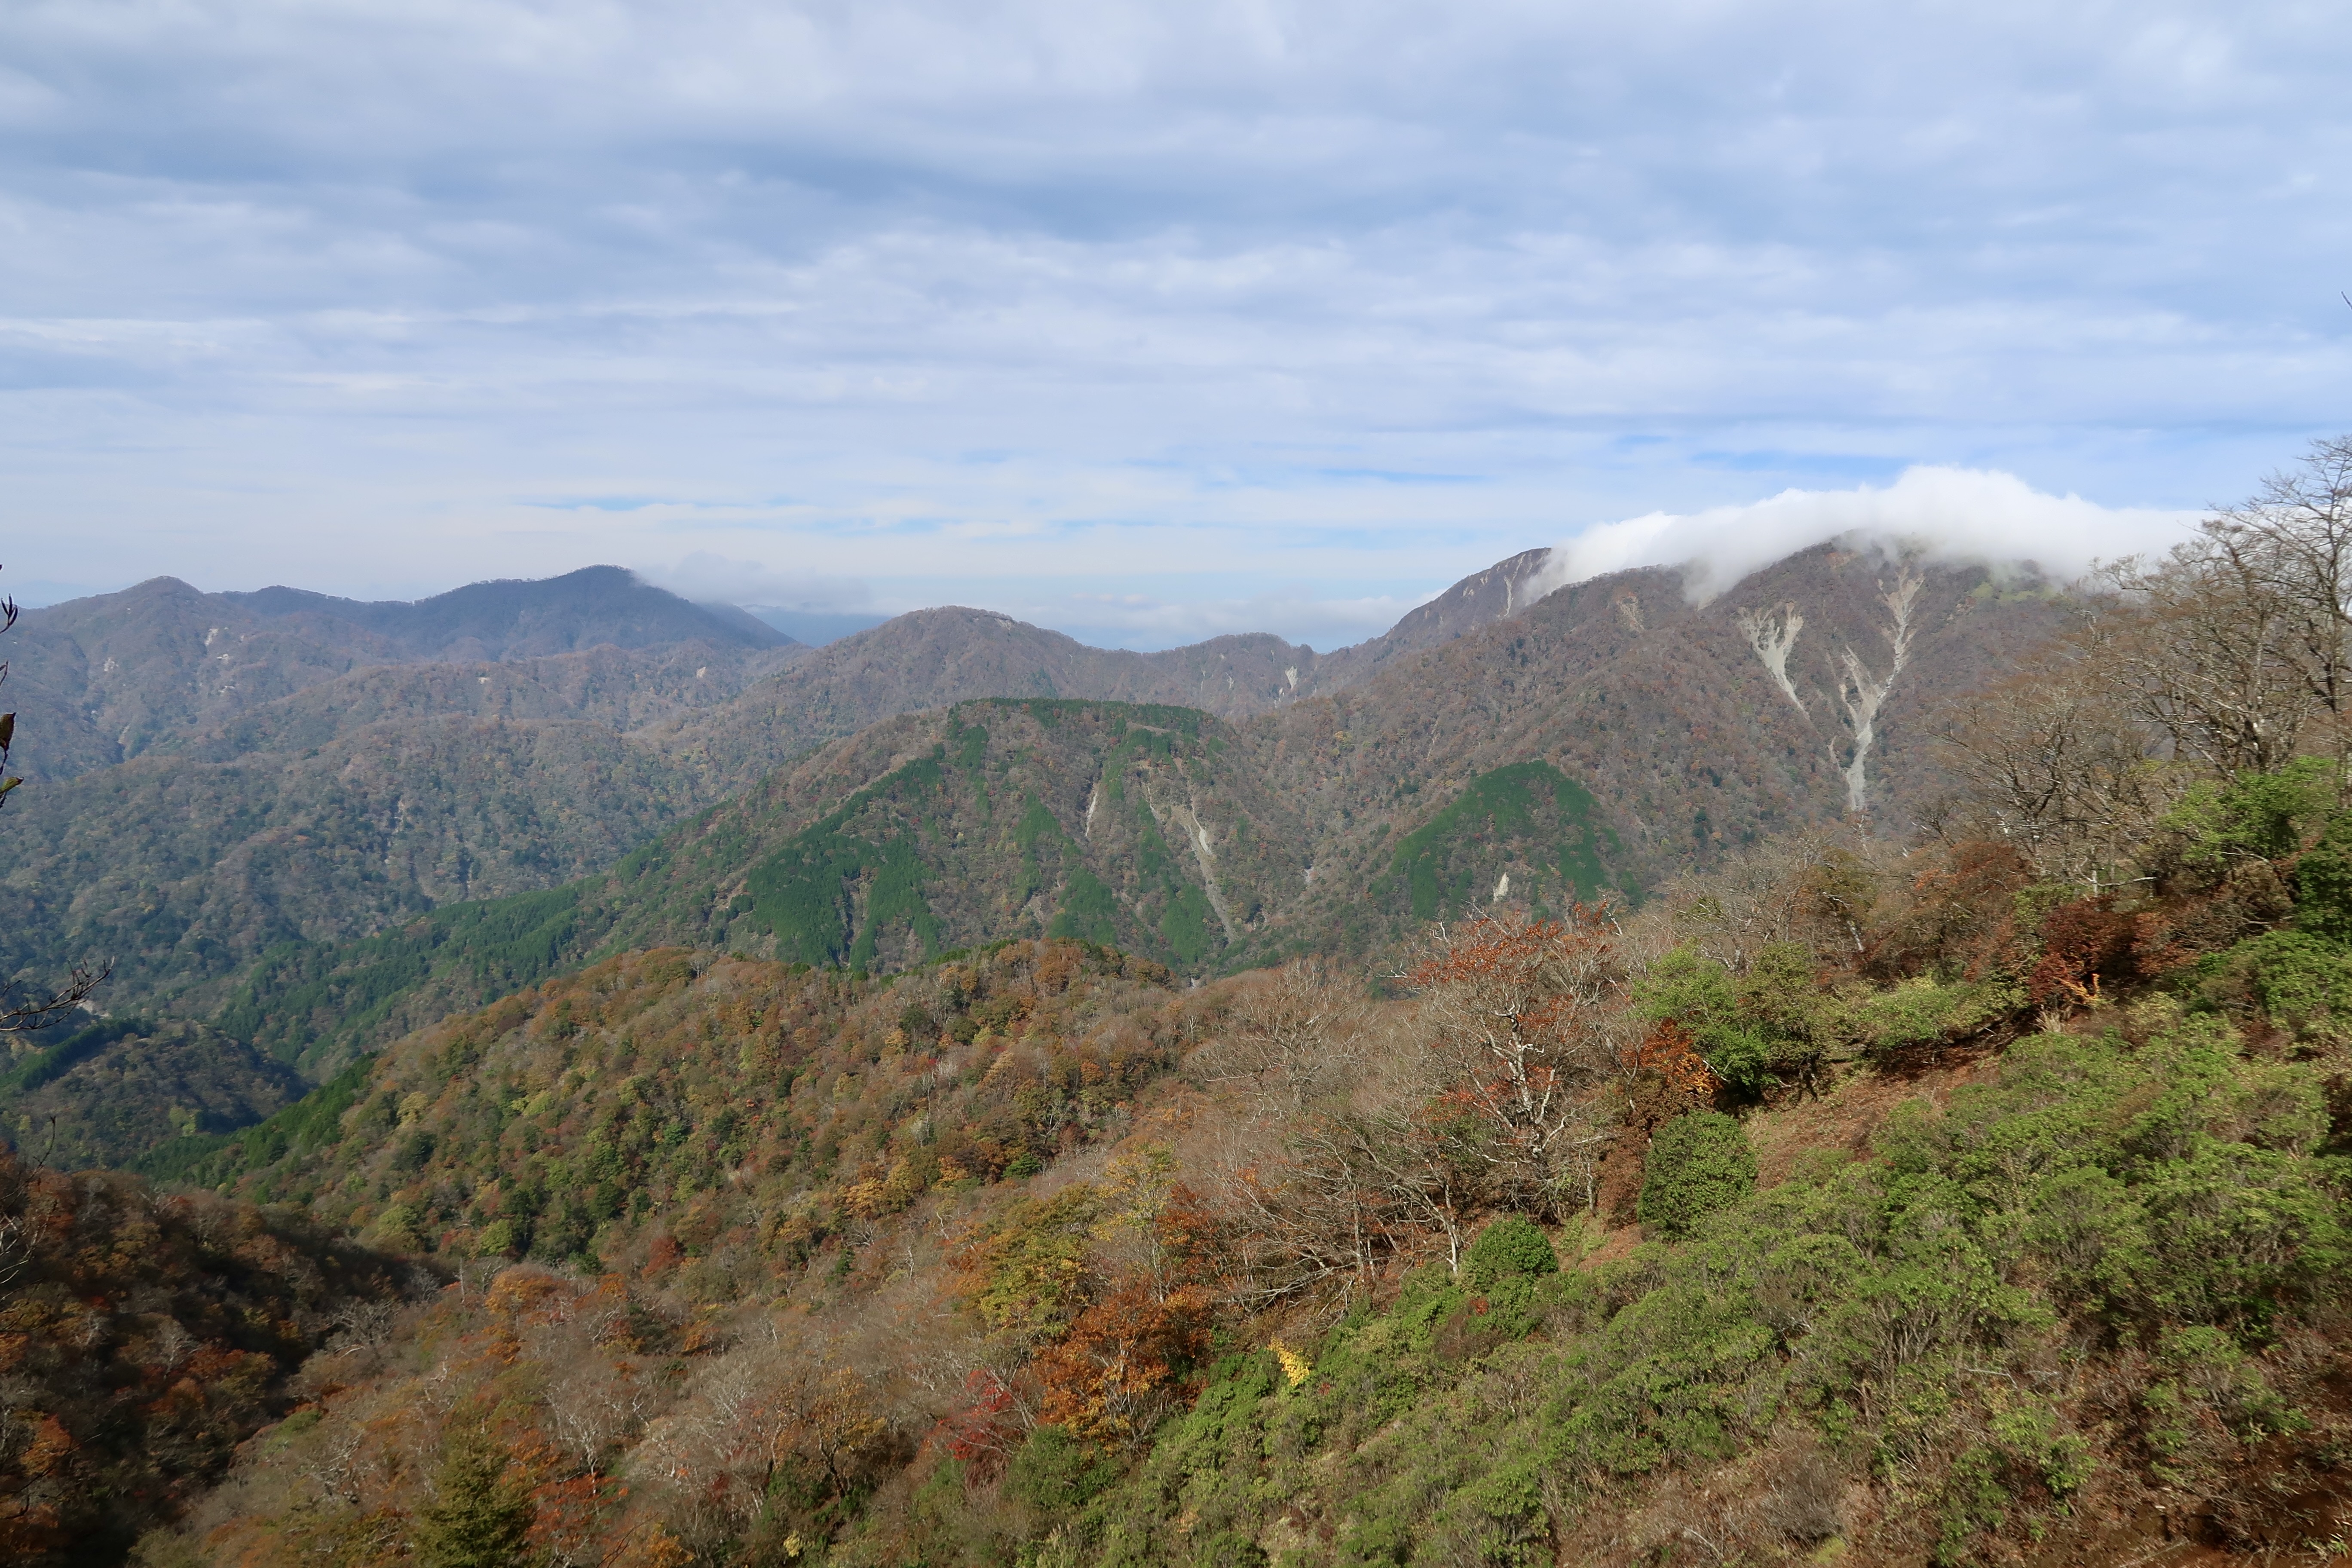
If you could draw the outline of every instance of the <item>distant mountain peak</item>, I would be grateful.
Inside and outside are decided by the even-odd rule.
[[[732,606],[703,606],[645,582],[623,567],[598,564],[545,579],[499,579],[478,582],[414,602],[352,600],[281,586],[216,595],[266,618],[318,617],[341,622],[392,640],[413,658],[508,660],[573,651],[607,643],[628,649],[699,639],[721,646],[761,647],[791,646],[792,638]]]

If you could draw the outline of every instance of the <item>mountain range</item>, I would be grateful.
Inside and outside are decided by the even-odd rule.
[[[1093,649],[980,610],[929,610],[809,649],[663,600],[506,584],[465,616],[261,595],[278,695],[184,690],[221,605],[173,584],[138,591],[191,615],[107,700],[152,717],[133,754],[19,791],[1,831],[21,976],[81,954],[116,957],[101,1015],[17,1039],[0,1085],[0,1553],[39,1565],[445,1561],[460,1531],[493,1543],[467,1561],[900,1563],[2151,1561],[2186,1531],[2217,1561],[2263,1561],[2346,1525],[2337,1279],[2347,1244],[2336,1008],[2352,1006],[2347,816],[2307,765],[2217,784],[2130,848],[2130,902],[2051,881],[2008,842],[1944,842],[1911,830],[1950,787],[1934,742],[1947,701],[2014,670],[2076,607],[2036,579],[1820,547],[1706,598],[1664,570],[1552,586],[1540,552],[1472,577],[1373,642],[1329,655],[1257,637],[1146,655]],[[130,647],[137,605],[78,608],[74,635]]]
[[[1530,551],[1463,581],[1376,639],[1327,655],[1268,636],[1231,637],[1154,654],[1097,649],[983,610],[920,610],[816,649],[601,567],[538,584],[484,584],[415,605],[369,605],[289,590],[208,596],[167,580],[27,615],[10,690],[23,710],[20,750],[127,753],[74,772],[54,763],[12,801],[0,874],[18,900],[0,963],[28,981],[89,957],[111,958],[109,1011],[209,1028],[315,1078],[405,1030],[607,952],[673,942],[803,963],[887,968],[989,940],[1061,933],[1111,943],[1201,976],[1316,950],[1369,953],[1427,920],[1500,906],[1550,911],[1606,896],[1622,901],[1763,835],[1859,814],[1899,824],[1937,788],[1922,719],[2059,624],[2064,607],[2044,585],[1819,547],[1695,605],[1673,571],[1629,572],[1544,594],[1547,552]],[[50,1082],[41,1106],[0,1104],[0,1130],[72,1096],[127,1093],[100,1054]],[[142,1148],[224,1118],[185,1098],[142,1120]],[[220,1105],[267,1106],[268,1082],[240,1066]],[[79,714],[34,700],[65,690]]]

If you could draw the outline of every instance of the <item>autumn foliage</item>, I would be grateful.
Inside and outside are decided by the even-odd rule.
[[[225,1473],[239,1443],[296,1402],[291,1375],[310,1354],[402,1299],[403,1268],[285,1215],[204,1196],[163,1196],[131,1176],[100,1172],[75,1175],[27,1166],[0,1150],[0,1559],[29,1567],[118,1556],[142,1530],[163,1522]]]

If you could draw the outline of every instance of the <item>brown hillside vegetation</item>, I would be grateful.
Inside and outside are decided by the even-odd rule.
[[[28,1565],[118,1562],[141,1531],[176,1516],[202,1488],[218,1479],[255,1427],[283,1415],[303,1394],[293,1374],[322,1345],[363,1343],[381,1336],[408,1285],[409,1267],[324,1235],[303,1217],[202,1195],[163,1197],[128,1175],[32,1169],[0,1152],[0,1557]]]
[[[2283,1034],[2242,989],[2130,997],[2124,969],[2002,1052],[2058,921],[2012,857],[1988,919],[1952,924],[1948,879],[1981,858],[1969,845],[1884,865],[1802,846],[1684,890],[1618,937],[1505,926],[1467,933],[1418,963],[1419,1000],[1382,1003],[1310,968],[1176,993],[1095,949],[1020,945],[884,984],[662,952],[614,963],[395,1048],[331,1142],[233,1180],[481,1268],[391,1342],[385,1370],[327,1398],[318,1423],[272,1438],[179,1537],[206,1561],[394,1560],[416,1532],[447,1446],[488,1422],[544,1548],[566,1561],[1194,1561],[1219,1540],[1301,1562],[1416,1560],[1519,1536],[1519,1561],[1769,1561],[1835,1537],[1850,1562],[2123,1561],[2144,1550],[2298,1552],[2340,1527],[2326,1477],[2341,1433],[2334,1277],[2344,1238],[2329,1156],[2338,1069],[2321,1019]],[[1735,1107],[1746,1180],[1642,1157],[1704,1097]],[[1714,992],[1676,957],[1762,939]],[[1614,963],[1644,974],[1603,1017],[1572,999]],[[1857,888],[1872,889],[1862,956],[1840,929]],[[1494,1464],[1538,1466],[1518,1494],[1477,1478]],[[1560,1092],[1559,1116],[1528,1115],[1513,1088]],[[1742,1095],[1742,1048],[1778,1070]],[[1793,1075],[1817,1044],[1826,1058],[1810,1091]],[[1517,995],[1507,1027],[1464,1030]]]

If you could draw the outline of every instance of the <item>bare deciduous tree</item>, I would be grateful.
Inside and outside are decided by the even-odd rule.
[[[1629,963],[1646,962],[1669,947],[1684,942],[1734,973],[1744,973],[1756,955],[1774,943],[1794,942],[1822,956],[1854,951],[1887,870],[1883,862],[1891,853],[1884,843],[1845,827],[1802,830],[1774,838],[1703,872],[1687,874],[1669,883],[1640,919],[1627,922],[1625,951]]]
[[[2012,844],[2044,879],[2081,883],[2095,896],[2119,881],[2132,848],[2176,796],[2178,770],[2162,761],[2160,739],[2116,703],[2107,685],[2087,677],[2078,659],[2067,658],[1968,696],[1945,711],[1937,739],[1938,759],[1961,783],[1969,810],[1962,814],[1964,832]]]
[[[2165,738],[2175,754],[2225,774],[2273,771],[2299,752],[2315,719],[2345,715],[2352,695],[2347,670],[2352,617],[2352,436],[2317,443],[2298,467],[2272,476],[2252,500],[2207,517],[2195,536],[2152,564],[2130,558],[2100,574],[2117,601],[2082,634],[2087,671],[2102,679],[2133,715]]]
[[[1374,1021],[1362,982],[1318,958],[1292,963],[1245,984],[1230,1010],[1224,1029],[1193,1056],[1189,1066],[1202,1082],[1274,1099],[1295,1111],[1343,1092],[1361,1076]]]
[[[1521,1202],[1543,1212],[1554,1208],[1564,1183],[1573,1185],[1613,1131],[1613,1103],[1599,1091],[1618,1072],[1623,1028],[1624,968],[1615,938],[1602,912],[1579,907],[1560,922],[1532,921],[1513,913],[1435,931],[1423,960],[1402,977],[1420,994],[1423,1046],[1442,1103],[1457,1107],[1466,1119],[1453,1141],[1464,1156],[1487,1163]]]

